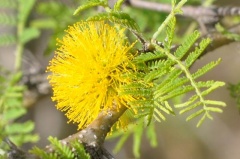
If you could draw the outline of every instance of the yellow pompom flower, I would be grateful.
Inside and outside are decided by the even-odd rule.
[[[71,26],[66,30],[67,34],[58,42],[59,46],[54,57],[50,62],[47,71],[52,73],[48,78],[53,89],[53,95],[52,99],[57,102],[56,108],[67,113],[66,114],[70,122],[78,123],[79,129],[83,128],[90,124],[98,115],[101,112],[112,108],[114,102],[119,107],[129,107],[127,103],[134,100],[133,96],[125,95],[120,95],[122,85],[128,84],[132,82],[130,79],[122,76],[134,70],[134,66],[131,62],[133,55],[129,53],[131,48],[133,47],[133,44],[129,45],[124,34],[124,29],[120,29],[110,25],[102,21],[98,22],[85,22],[81,21]]]

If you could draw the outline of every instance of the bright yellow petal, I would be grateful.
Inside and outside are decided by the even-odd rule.
[[[129,66],[133,65],[131,61],[133,57],[129,52],[133,45],[129,45],[126,41],[123,29],[119,30],[112,26],[103,22],[78,22],[66,30],[67,34],[58,43],[59,47],[55,54],[54,58],[50,62],[49,66],[46,70],[52,73],[48,78],[53,89],[53,95],[52,99],[57,102],[56,108],[63,111],[65,111],[69,121],[78,123],[79,128],[84,128],[94,120],[102,110],[106,110],[112,107],[113,102],[117,102],[118,106],[127,106],[127,103],[135,99],[130,96],[120,96],[119,93],[120,86],[131,82],[131,80],[122,77],[121,75],[129,72]]]

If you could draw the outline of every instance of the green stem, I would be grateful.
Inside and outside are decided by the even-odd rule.
[[[22,64],[22,58],[23,54],[24,46],[20,40],[20,38],[22,34],[24,27],[24,21],[23,23],[20,19],[17,24],[17,43],[16,50],[15,65],[15,72],[17,72],[21,70]],[[18,6],[20,6],[19,4]]]
[[[105,9],[105,11],[109,13],[113,10],[108,6],[107,6],[103,8]]]
[[[15,66],[15,72],[19,72],[21,69],[22,65],[22,61],[23,49],[23,45],[22,44],[18,42],[16,50]]]
[[[156,41],[156,40],[158,36],[170,21],[174,16],[173,12],[170,13],[170,14],[160,26],[157,31],[153,34],[152,41]]]
[[[160,51],[165,53],[167,56],[167,57],[176,62],[181,69],[183,72],[184,70],[184,72],[186,76],[190,81],[191,84],[194,88],[196,93],[199,98],[200,102],[203,104],[203,108],[207,113],[206,107],[207,109],[206,103],[205,105],[205,101],[202,95],[200,90],[197,85],[196,82],[192,76],[190,72],[185,65],[172,54],[164,50],[162,50],[164,49],[155,44],[155,48]]]
[[[176,5],[178,6],[174,7],[174,3],[172,4],[173,8],[171,12],[165,20],[162,25],[161,24],[157,31],[153,34],[152,41],[152,42],[156,41],[156,40],[158,36],[170,21],[175,15],[175,14],[180,13],[182,12],[180,10],[181,8],[187,1],[188,0],[182,0]]]

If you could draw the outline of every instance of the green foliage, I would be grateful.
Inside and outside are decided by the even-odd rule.
[[[43,150],[37,147],[34,147],[31,151],[30,149],[30,153],[34,154],[42,158],[47,159],[71,159],[75,158],[84,159],[90,159],[90,158],[89,154],[86,153],[83,145],[77,141],[73,141],[69,146],[65,145],[63,145],[61,141],[60,141],[55,138],[51,137],[50,136],[48,140],[50,141],[52,149],[54,149],[55,150],[51,153],[46,153],[46,150]]]
[[[34,134],[32,134],[33,128],[34,130],[34,125],[31,121],[21,122],[16,122],[16,120],[26,114],[26,110],[23,106],[23,92],[25,89],[25,87],[21,85],[17,84],[19,80],[21,77],[21,73],[14,74],[10,75],[10,73],[1,68],[0,73],[1,71],[0,78],[0,130],[1,128],[0,135],[0,141],[2,142],[4,138],[8,137],[9,138],[17,145],[21,145],[28,142],[36,142],[38,139],[38,135]],[[1,149],[4,149],[4,145],[1,145]]]
[[[0,36],[0,46],[4,46],[12,44],[23,45],[30,41],[31,40],[37,38],[40,34],[39,30],[35,28],[30,27],[26,27],[26,22],[29,15],[35,3],[35,0],[14,0],[6,1],[4,0],[0,3],[2,3],[2,7],[4,7],[4,9],[9,9],[9,10],[13,9],[17,11],[17,14],[11,14],[3,13],[5,12],[0,13],[0,25],[10,26],[12,27],[16,27],[17,31],[17,34],[4,34]]]
[[[0,25],[7,26],[15,26],[17,23],[17,19],[14,15],[5,13],[4,12],[0,12]],[[4,46],[12,44],[16,42],[16,37],[14,35],[8,34],[3,34],[1,35],[0,36],[0,46]],[[11,6],[14,4],[12,0],[8,1],[4,0],[0,2],[1,4],[1,8],[11,9],[14,8],[15,10],[15,7]]]
[[[30,121],[22,122],[17,122],[17,120],[26,114],[26,109],[23,105],[23,93],[26,87],[19,83],[22,77],[21,67],[22,61],[23,48],[26,43],[39,36],[40,32],[34,28],[28,27],[26,25],[28,18],[33,7],[35,3],[35,0],[11,0],[7,1],[3,0],[1,3],[3,8],[9,10],[13,10],[18,14],[12,14],[0,13],[0,25],[10,26],[16,28],[16,34],[4,34],[0,36],[0,46],[5,46],[11,44],[15,44],[17,49],[15,53],[16,55],[16,62],[15,66],[14,71],[10,72],[6,70],[0,66],[0,131],[0,141],[2,142],[4,138],[8,138],[14,142],[18,146],[28,142],[36,142],[38,139],[38,135],[32,133],[34,128],[34,124]],[[1,149],[3,149],[5,154],[4,145],[1,145]]]
[[[134,74],[128,74],[127,77],[132,77],[135,82],[121,87],[124,91],[120,95],[133,95],[137,100],[130,103],[131,107],[137,111],[135,116],[138,121],[138,124],[130,127],[128,131],[124,133],[120,131],[114,133],[110,138],[121,136],[121,137],[114,151],[119,151],[125,142],[132,134],[134,142],[133,145],[133,153],[135,157],[140,158],[140,150],[141,140],[144,130],[143,126],[147,125],[148,136],[150,139],[151,145],[156,146],[156,136],[152,121],[159,121],[166,120],[166,114],[176,115],[176,110],[180,110],[179,114],[188,113],[187,121],[194,119],[199,117],[197,127],[201,125],[206,118],[212,119],[212,113],[216,112],[221,113],[222,111],[221,107],[225,106],[225,103],[219,101],[207,99],[207,95],[216,89],[224,85],[224,82],[210,80],[208,81],[199,81],[199,78],[208,72],[220,63],[221,59],[211,62],[200,68],[195,72],[190,72],[190,68],[201,55],[205,48],[210,44],[211,40],[209,39],[204,39],[195,47],[194,51],[190,51],[195,44],[200,35],[198,31],[194,32],[186,38],[184,42],[174,51],[172,49],[175,32],[176,22],[175,15],[181,13],[180,7],[187,1],[182,1],[175,6],[170,14],[155,33],[152,37],[151,44],[156,49],[151,52],[144,52],[134,58],[134,63],[136,64],[138,72]],[[111,20],[108,16],[109,12],[96,15],[94,20]],[[156,38],[165,31],[165,39],[162,46],[159,46],[156,42]],[[174,103],[174,99],[189,93],[193,94],[184,101],[180,99],[179,103]],[[129,25],[128,19],[124,22]]]
[[[1,0],[0,3],[0,8],[16,8],[17,6],[17,4],[15,0]]]
[[[68,25],[72,24],[77,21],[79,21],[79,17],[72,17],[72,15],[75,9],[75,6],[80,3],[80,0],[76,0],[78,1],[72,2],[74,6],[70,6],[66,5],[59,1],[54,1],[44,2],[40,1],[36,7],[36,10],[37,14],[41,15],[41,17],[35,19],[30,22],[30,25],[35,28],[42,29],[47,29],[52,31],[53,33],[49,40],[48,47],[47,45],[46,53],[50,53],[56,49],[56,39],[62,37],[64,33],[65,32],[62,31],[66,29]],[[88,16],[90,16],[92,12],[87,12]],[[85,16],[85,14],[81,14],[81,18]]]
[[[1,87],[0,96],[0,110],[2,115],[1,116],[1,126],[2,126],[6,124],[10,121],[12,121],[20,117],[26,113],[26,111],[22,106],[23,95],[23,91],[25,90],[24,86],[20,85],[16,85],[16,83],[19,79],[20,75],[19,74],[15,74],[12,76],[8,75],[7,77],[3,75],[1,75],[1,80],[0,89]],[[14,123],[11,125],[6,125],[1,132],[1,137],[3,137],[2,135],[5,135],[5,133],[10,134],[17,134],[17,132],[23,133],[27,133],[33,130],[33,126],[32,123],[27,122],[22,124],[22,126],[26,125],[25,129],[20,130],[19,128],[21,125]]]
[[[0,36],[0,46],[5,46],[10,45],[16,43],[16,37],[14,35],[8,34],[3,34],[1,35]]]
[[[119,152],[122,148],[129,137],[133,136],[133,150],[132,148],[133,153],[136,158],[139,158],[141,153],[141,146],[143,135],[146,135],[150,144],[152,147],[156,147],[157,145],[157,139],[155,129],[155,123],[150,123],[146,130],[145,128],[146,126],[146,124],[143,119],[140,119],[137,124],[133,124],[129,126],[127,131],[122,131],[112,132],[114,133],[107,137],[110,139],[120,137],[118,142],[115,147],[113,151],[115,153]]]
[[[228,89],[230,90],[230,94],[234,99],[235,97],[235,101],[236,100],[239,112],[240,112],[240,82],[236,84],[229,84]]]
[[[173,0],[172,1],[172,10],[170,14],[169,14],[165,20],[160,26],[157,31],[153,34],[152,39],[152,40],[156,40],[158,35],[161,33],[164,28],[166,28],[166,26],[170,21],[176,14],[180,14],[182,13],[181,8],[186,2],[188,0],[181,0],[176,6],[175,3],[177,3]]]
[[[19,0],[17,1],[19,6],[18,7],[18,19],[19,23],[26,24],[26,22],[31,11],[34,5],[36,0]]]
[[[99,6],[108,7],[108,1],[106,0],[88,0],[87,2],[80,6],[75,10],[74,15],[76,15],[85,10],[93,7]]]
[[[214,81],[196,81],[198,78],[206,73],[218,64],[221,61],[211,62],[193,73],[190,73],[189,69],[198,58],[210,42],[209,38],[201,41],[198,47],[196,47],[194,51],[190,53],[188,51],[198,38],[200,34],[196,31],[186,39],[186,41],[173,53],[171,53],[172,39],[173,41],[175,26],[175,17],[169,20],[167,25],[163,24],[167,26],[166,31],[166,39],[161,47],[154,43],[156,49],[154,53],[143,53],[135,58],[135,62],[141,67],[140,70],[144,70],[146,74],[143,81],[147,87],[138,87],[130,85],[125,87],[126,93],[137,96],[143,96],[143,99],[130,104],[134,106],[137,105],[136,109],[138,109],[138,117],[147,117],[148,123],[152,121],[153,117],[156,121],[166,120],[164,113],[169,114],[175,114],[169,101],[174,98],[193,91],[195,94],[186,101],[178,104],[174,104],[174,108],[180,108],[180,114],[193,111],[187,118],[188,121],[198,116],[202,116],[198,122],[197,126],[201,125],[205,118],[213,119],[210,114],[212,112],[223,112],[218,106],[225,106],[225,103],[213,100],[207,100],[206,96],[215,89],[224,85],[224,82]],[[139,95],[139,90],[145,90],[140,93]],[[133,90],[130,92],[127,90]]]
[[[223,35],[229,39],[231,39],[235,41],[240,41],[240,35],[239,34],[235,34],[229,31],[218,23],[215,27],[216,27],[217,31],[221,33]]]
[[[13,26],[16,25],[16,21],[17,21],[15,16],[13,15],[9,15],[5,13],[1,13],[3,14],[0,14],[0,24],[9,26]]]
[[[119,0],[115,3],[114,8],[115,9],[110,9],[110,7],[108,5],[107,0],[90,0],[85,4],[80,6],[74,13],[75,15],[84,10],[88,9],[92,7],[98,6],[102,6],[104,7],[106,12],[97,14],[89,17],[87,20],[91,21],[95,21],[106,20],[110,21],[116,24],[119,24],[125,27],[134,32],[139,32],[139,27],[135,21],[127,14],[119,10],[123,2],[122,0]]]
[[[114,8],[115,11],[120,11],[122,5],[124,1],[125,0],[119,0],[115,3]]]
[[[71,144],[74,149],[75,149],[75,153],[78,158],[89,159],[90,159],[90,155],[89,154],[85,152],[84,146],[81,144],[76,140],[77,141],[72,142]]]
[[[128,14],[132,16],[130,17],[135,20],[139,27],[141,31],[142,32],[144,33],[144,37],[146,37],[146,39],[150,38],[156,30],[162,23],[167,15],[166,13],[162,13],[155,11],[139,9],[140,8],[135,8],[126,6],[126,7],[123,8],[123,11]],[[162,41],[164,40],[164,36],[160,36],[159,38],[158,36],[158,41]],[[131,37],[131,34],[129,34],[129,38],[133,41],[136,39],[135,37]],[[150,24],[152,25],[149,25]]]
[[[39,30],[35,28],[28,28],[24,29],[22,34],[19,38],[19,42],[23,44],[25,44],[33,39],[37,38],[40,34]]]
[[[140,155],[141,142],[143,135],[147,135],[150,143],[153,147],[157,146],[155,127],[154,121],[160,122],[166,119],[166,114],[176,115],[178,109],[180,114],[188,113],[187,121],[200,117],[196,126],[200,126],[206,118],[212,119],[211,114],[215,112],[222,112],[221,108],[226,104],[220,101],[207,99],[207,95],[216,89],[224,85],[224,82],[210,80],[208,81],[199,81],[199,77],[201,77],[219,64],[220,60],[211,62],[200,68],[195,72],[190,72],[191,67],[211,41],[210,39],[204,39],[197,45],[194,51],[190,51],[201,34],[197,31],[188,36],[176,50],[172,49],[175,34],[176,22],[175,15],[181,13],[181,7],[187,0],[182,0],[177,4],[172,0],[173,8],[171,12],[153,35],[150,44],[154,49],[150,52],[140,52],[133,61],[136,65],[137,73],[125,75],[133,79],[134,83],[128,85],[122,86],[123,91],[120,95],[133,95],[137,100],[128,104],[136,111],[135,117],[137,124],[130,125],[128,131],[122,131],[114,132],[110,138],[117,137],[121,137],[114,151],[119,151],[130,136],[133,136],[133,155],[139,159]],[[12,8],[18,10],[18,17],[6,14],[0,13],[0,25],[16,26],[18,31],[17,35],[0,35],[0,45],[17,44],[20,48],[20,56],[24,45],[31,40],[39,36],[39,29],[52,29],[54,33],[50,40],[49,50],[55,49],[55,39],[61,35],[66,26],[75,22],[79,18],[70,18],[74,9],[61,3],[53,1],[49,2],[40,2],[36,7],[37,12],[45,17],[31,21],[29,27],[26,27],[26,22],[35,2],[34,0],[2,0],[1,2],[5,8]],[[24,115],[26,111],[22,106],[22,102],[24,86],[18,84],[22,73],[18,71],[11,76],[5,74],[0,77],[0,130],[1,128],[0,137],[1,141],[4,137],[9,137],[18,145],[31,141],[36,141],[38,137],[29,133],[35,128],[32,122],[16,123],[14,121]],[[87,20],[96,21],[104,20],[121,25],[131,31],[139,37],[140,42],[143,37],[137,22],[128,13],[120,11],[124,0],[118,0],[111,10],[107,0],[89,0],[77,8],[74,13],[84,15],[83,11],[100,6],[104,7],[105,11],[94,15],[88,14]],[[50,137],[51,146],[55,152],[49,153],[36,147],[31,150],[32,153],[42,158],[51,159],[64,158],[91,158],[86,153],[82,144],[76,141],[68,145],[64,145],[55,138]],[[238,98],[238,86],[231,85],[230,89],[233,96]],[[175,103],[174,99],[189,93],[191,93],[190,97]],[[231,38],[238,39],[235,35],[233,36],[221,28],[219,30]],[[166,38],[161,46],[155,41],[158,39],[162,39],[162,37]],[[19,127],[25,127],[20,131]],[[164,36],[159,38],[160,34]],[[17,1],[19,3],[12,3]]]
[[[65,145],[61,145],[63,144],[55,138],[49,137],[49,141],[52,143],[53,147],[53,148],[57,154],[62,156],[62,158],[67,159],[73,158],[74,156],[74,155],[71,151],[69,147]]]
[[[127,14],[120,11],[121,12],[117,11],[112,11],[114,12],[110,12],[100,13],[98,14],[88,18],[87,20],[92,21],[108,20],[116,24],[119,24],[131,30],[135,31],[139,31],[139,27],[135,21]]]

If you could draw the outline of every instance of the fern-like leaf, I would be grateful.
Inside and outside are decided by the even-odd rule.
[[[152,39],[154,42],[157,38],[157,37],[167,26],[171,20],[171,19],[175,17],[175,14],[180,14],[182,13],[181,8],[187,1],[188,0],[181,0],[175,7],[176,1],[174,0],[172,2],[172,10],[170,14],[168,16],[160,26],[157,31],[153,34]]]
[[[16,37],[13,35],[7,34],[3,35],[5,34],[1,35],[0,36],[0,46],[4,46],[11,45],[15,43],[16,43]]]
[[[140,156],[140,151],[141,141],[143,133],[143,129],[144,127],[140,124],[134,129],[133,138],[133,153],[136,158],[139,158]]]
[[[187,67],[189,68],[197,59],[209,44],[210,44],[211,40],[208,38],[206,39],[204,39],[200,42],[199,47],[195,47],[197,48],[193,51],[195,52],[190,53],[185,61],[185,63],[186,67]]]
[[[25,24],[26,21],[28,16],[29,16],[30,13],[34,5],[36,0],[19,0],[19,5],[18,9],[19,7],[18,13],[19,11],[18,15],[18,19],[20,23]]]
[[[216,82],[206,89],[207,90],[201,91],[200,88],[201,88],[195,80],[193,76],[189,71],[187,68],[191,66],[193,62],[197,59],[203,50],[207,45],[209,42],[209,40],[207,40],[200,43],[200,48],[196,51],[193,53],[189,54],[187,58],[184,62],[186,63],[184,63],[177,58],[171,54],[167,52],[166,53],[167,56],[178,64],[180,68],[188,79],[190,83],[191,84],[187,86],[189,87],[182,87],[182,90],[170,92],[165,96],[159,97],[163,99],[160,100],[165,100],[170,99],[178,95],[194,90],[196,94],[194,97],[188,100],[187,108],[183,109],[180,113],[184,113],[191,110],[195,109],[197,107],[201,106],[203,111],[198,111],[194,113],[187,118],[189,120],[203,114],[197,125],[199,126],[206,117],[210,117],[209,112],[220,112],[219,108],[213,109],[207,109],[209,108],[204,96],[205,96],[215,89],[224,85],[224,83],[222,82]],[[211,69],[216,63],[210,63],[208,69],[207,68],[206,70],[207,66],[200,70],[197,74],[199,75],[202,73],[206,73],[206,71]],[[197,77],[196,75],[195,78]]]
[[[168,51],[170,51],[171,47],[172,47],[172,43],[175,31],[176,19],[174,16],[169,20],[169,22],[166,28],[166,33],[167,35],[164,41],[163,46],[164,44],[164,49]]]
[[[166,57],[165,54],[164,54],[160,52],[156,52],[152,53],[153,52],[146,52],[148,53],[143,53],[136,57],[134,60],[136,63],[143,63],[148,61],[152,61],[153,60],[162,58]]]
[[[24,123],[14,123],[10,125],[7,125],[5,129],[5,132],[11,135],[12,134],[21,133],[23,134],[33,131],[34,127],[34,124],[32,122],[28,121]],[[25,127],[24,128],[24,129],[21,128]]]
[[[114,11],[120,11],[121,7],[122,3],[123,5],[124,0],[119,0],[115,3],[114,7]]]
[[[61,141],[60,141],[56,139],[57,138],[49,137],[49,141],[50,141],[55,151],[55,153],[56,153],[62,157],[60,158],[68,159],[72,159],[74,156],[74,154],[67,145],[63,145]]]
[[[181,70],[177,69],[173,69],[171,74],[166,77],[163,79],[161,79],[161,83],[158,84],[156,88],[157,90],[155,92],[157,96],[158,93],[158,97],[160,94],[160,96],[166,92],[169,92],[176,88],[180,85],[181,85],[188,81],[187,80],[186,78],[178,78],[179,76],[182,72]],[[173,85],[174,84],[176,85]]]
[[[68,145],[65,145],[61,143],[63,142],[56,139],[57,138],[49,137],[48,141],[49,140],[54,151],[50,153],[48,153],[44,150],[37,147],[35,147],[32,149],[30,151],[31,154],[34,154],[39,157],[45,159],[60,159],[58,158],[65,159],[73,159],[77,158],[82,159],[90,159],[90,155],[87,153],[86,153],[83,145],[77,141],[78,140],[72,142]]]
[[[221,25],[219,22],[215,27],[217,28],[215,29],[227,38],[230,39],[237,41],[240,41],[240,35],[235,33],[233,33],[229,31],[225,28],[222,26]]]
[[[126,13],[119,11],[115,11],[111,12],[108,12],[100,13],[91,17],[90,17],[86,20],[91,21],[108,20],[114,23],[119,24],[129,29],[130,30],[136,31],[139,32],[139,27],[135,21]]]
[[[150,72],[146,75],[144,79],[146,81],[144,82],[149,82],[154,79],[159,78],[167,74],[170,70],[175,69],[170,67],[174,64],[173,61],[169,60],[158,60],[160,61],[155,61],[150,63],[150,65],[148,65],[148,66],[150,70]]]
[[[15,0],[1,0],[0,3],[0,8],[16,8],[17,6],[17,4]]]
[[[108,136],[108,139],[115,138],[121,136],[114,149],[113,152],[116,153],[123,147],[124,143],[128,140],[130,136],[133,136],[133,150],[132,148],[133,153],[136,158],[139,158],[140,156],[141,150],[140,152],[142,138],[144,134],[145,130],[144,127],[146,126],[145,121],[141,118],[138,123],[139,124],[133,124],[129,126],[128,131],[123,131],[125,130],[113,132],[111,136]],[[158,146],[157,145],[157,139],[154,122],[152,122],[148,127],[146,134],[152,147]]]
[[[194,44],[200,35],[198,31],[194,31],[194,33],[187,37],[185,41],[181,44],[174,53],[174,54],[178,59],[182,59],[182,58],[186,53]]]
[[[21,77],[21,72],[13,74],[12,75],[8,72],[3,69],[0,68],[1,71],[0,76],[0,89],[1,87],[0,94],[0,130],[1,128],[0,137],[3,138],[7,137],[9,138],[17,145],[22,145],[23,143],[30,142],[35,142],[38,140],[38,136],[35,134],[31,134],[34,128],[34,124],[30,121],[25,122],[21,123],[15,122],[13,123],[11,122],[15,120],[22,116],[26,113],[26,109],[22,106],[23,98],[23,92],[25,89],[25,87],[17,84],[19,81]]]
[[[19,42],[22,42],[20,43],[25,44],[31,40],[36,38],[40,35],[40,31],[38,29],[34,28],[27,28],[23,30],[23,32],[19,38]]]
[[[221,59],[216,60],[218,61],[213,61],[207,64],[201,68],[196,71],[196,72],[192,74],[193,78],[196,79],[201,76],[205,74],[215,67],[216,66],[221,62]]]
[[[17,21],[15,16],[4,13],[0,13],[0,24],[3,25],[7,25],[12,26],[16,25]]]
[[[106,0],[88,0],[87,2],[80,6],[75,10],[74,15],[76,15],[85,10],[93,7],[100,6],[107,7],[108,5],[108,1]]]
[[[127,86],[126,90],[132,90],[127,93],[134,95],[135,92],[139,96],[144,95],[145,101],[136,101],[133,105],[135,104],[138,113],[138,117],[147,117],[149,123],[153,118],[158,121],[165,120],[165,114],[175,114],[169,103],[169,100],[190,92],[196,92],[193,96],[179,104],[175,104],[175,108],[180,108],[180,114],[188,112],[193,112],[186,120],[190,120],[200,115],[201,117],[197,125],[198,126],[207,118],[211,118],[211,112],[222,112],[220,107],[225,106],[225,103],[218,101],[206,99],[206,96],[214,90],[224,85],[224,82],[214,81],[201,81],[197,82],[196,79],[205,74],[217,65],[220,61],[220,59],[214,62],[211,62],[199,69],[194,73],[190,73],[189,68],[199,57],[210,42],[210,39],[204,39],[192,53],[188,53],[188,52],[200,34],[196,31],[186,39],[186,41],[176,50],[174,54],[170,53],[174,33],[175,19],[174,17],[169,22],[168,26],[166,30],[167,35],[167,39],[164,43],[164,47],[161,47],[156,44],[154,44],[156,51],[153,53],[142,54],[135,58],[135,62],[145,64],[141,66],[147,68],[143,69],[146,74],[142,81],[146,83],[152,83],[146,89],[144,93],[138,93],[139,88],[133,88],[131,85]],[[184,56],[185,60],[181,61]],[[147,99],[152,98],[152,101]]]
[[[74,151],[76,155],[74,155],[78,157],[77,158],[83,159],[81,158],[86,159],[91,159],[89,154],[87,153],[86,152],[83,145],[76,140],[77,141],[72,142],[71,145],[74,149]]]
[[[230,92],[231,97],[235,98],[235,99],[237,103],[238,109],[240,112],[240,82],[237,84],[229,84],[228,88]]]

